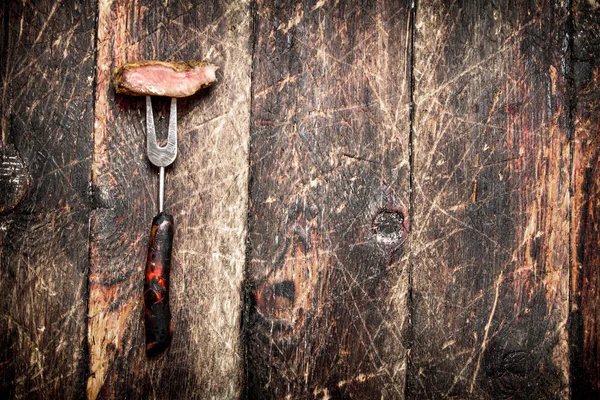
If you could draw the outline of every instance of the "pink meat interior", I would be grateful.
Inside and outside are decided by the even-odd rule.
[[[216,79],[215,74],[215,67],[211,65],[179,72],[167,67],[160,65],[149,65],[123,71],[123,79],[129,87],[142,93],[150,93],[158,95],[167,95],[173,97],[190,95],[199,90],[201,86],[211,83]]]

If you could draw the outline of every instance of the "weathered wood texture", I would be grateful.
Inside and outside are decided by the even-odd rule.
[[[408,323],[406,306],[407,272],[403,243],[407,235],[408,183],[409,94],[407,45],[408,2],[396,1],[301,2],[274,3],[260,0],[256,5],[252,98],[250,211],[246,333],[246,398],[403,398],[406,368],[403,336]]]
[[[83,396],[87,366],[87,355],[85,350],[87,299],[89,197],[88,192],[92,148],[91,144],[93,92],[92,83],[94,68],[94,14],[86,11],[94,6],[90,2],[65,1],[61,2],[4,2],[2,8],[2,101],[0,155],[0,291],[2,298],[0,309],[0,398],[75,398]]]
[[[568,398],[568,350],[567,339],[570,213],[570,140],[566,66],[569,60],[568,11],[564,2],[454,1],[419,1],[416,20],[414,76],[414,209],[411,250],[413,263],[412,310],[414,339],[410,347],[407,398]]]
[[[250,87],[250,7],[246,2],[232,1],[212,2],[115,1],[101,0],[99,4],[96,100],[94,139],[93,187],[95,206],[91,222],[91,253],[89,346],[91,360],[87,394],[90,398],[211,398],[235,398],[240,392],[242,375],[240,339],[241,287],[245,254]],[[170,350],[155,359],[146,359],[142,318],[142,289],[147,246],[152,218],[157,212],[158,171],[150,166],[145,154],[145,103],[143,97],[116,96],[108,78],[112,68],[123,63],[143,59],[177,60],[202,59],[206,57],[220,67],[217,84],[209,90],[178,102],[179,154],[174,166],[167,168],[165,209],[175,217],[170,296],[174,335]],[[166,133],[168,101],[154,99],[157,132]]]
[[[592,399],[600,396],[600,6],[593,0],[460,1],[358,0],[176,2],[160,0],[3,1],[0,7],[0,393],[0,398],[229,398]],[[176,218],[170,290],[174,335],[170,350],[154,359],[145,357],[142,292],[151,221],[157,212],[157,173],[145,156],[145,98],[116,95],[108,79],[113,66],[142,59],[182,60],[206,57],[219,66],[217,85],[179,103],[179,156],[167,173],[165,210]],[[157,131],[166,133],[169,101],[154,99]]]
[[[573,11],[574,34],[573,39],[573,98],[574,136],[573,151],[572,190],[574,194],[572,213],[572,312],[571,316],[572,380],[572,390],[573,398],[600,398],[600,8],[596,3],[587,1],[575,1]]]

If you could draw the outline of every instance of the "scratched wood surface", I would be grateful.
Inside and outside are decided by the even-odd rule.
[[[249,229],[248,289],[246,323],[246,396],[250,398],[361,398],[403,398],[406,364],[403,335],[407,325],[406,295],[407,281],[403,243],[407,236],[409,111],[407,37],[409,2],[385,1],[369,2],[291,2],[283,8],[269,2],[257,2],[252,93],[251,170]]]
[[[433,0],[419,2],[415,35],[414,198],[412,240],[413,281],[412,292],[413,337],[407,391],[413,398],[564,398],[568,396],[568,341],[566,325],[568,316],[570,133],[568,129],[567,84],[565,65],[568,61],[567,10],[560,2],[523,2],[517,5],[507,1],[446,2]]]
[[[600,129],[600,7],[595,0],[499,2],[359,0],[177,2],[153,0],[22,0],[0,4],[0,394],[0,398],[230,398],[586,399],[600,396],[600,223]],[[145,159],[145,99],[115,95],[108,78],[113,66],[141,59],[186,60],[208,57],[220,67],[216,86],[179,103],[179,156],[167,173],[166,209],[176,217],[171,299],[175,336],[169,351],[155,359],[145,358],[142,313],[143,271],[151,221],[157,210],[157,172]],[[158,132],[167,130],[168,101],[154,99]]]
[[[106,1],[98,2],[98,19],[93,177],[94,207],[91,220],[91,260],[89,322],[90,374],[87,383],[87,395],[91,398],[156,398],[235,397],[241,388],[241,350],[239,342],[241,299],[240,290],[243,277],[247,186],[250,67],[250,9],[248,3],[238,1],[191,4],[180,2],[138,1]],[[206,57],[220,67],[217,84],[209,90],[178,102],[178,159],[166,172],[165,210],[174,215],[175,225],[170,301],[173,318],[174,338],[169,351],[156,359],[146,359],[142,323],[141,293],[150,222],[157,211],[157,170],[148,164],[145,154],[145,102],[143,97],[116,96],[108,80],[111,69],[126,62],[144,59],[178,60],[201,59]],[[168,101],[154,99],[158,132],[167,128]]]
[[[93,97],[92,81],[94,73],[94,13],[88,14],[85,10],[94,4],[86,1],[58,3],[5,2],[3,7],[2,58],[2,111],[0,153],[0,190],[2,199],[0,221],[0,291],[3,299],[0,306],[0,398],[76,398],[82,396],[87,371],[86,334],[89,201],[88,190],[92,151]]]
[[[572,376],[573,398],[600,398],[600,317],[600,214],[600,7],[593,2],[575,1],[573,22],[574,26],[573,59],[573,121],[574,133],[572,183],[573,187],[572,232],[572,273],[571,288]]]

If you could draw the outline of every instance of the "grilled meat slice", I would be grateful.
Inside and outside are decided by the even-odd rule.
[[[146,95],[176,97],[180,98],[190,96],[199,90],[212,84],[216,81],[216,74],[217,67],[205,61],[171,62],[149,60],[126,64],[114,70],[111,77],[117,93],[133,95]]]

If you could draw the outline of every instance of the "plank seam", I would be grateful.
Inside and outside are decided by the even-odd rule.
[[[91,206],[89,210],[88,219],[87,255],[88,263],[85,275],[86,283],[84,295],[86,312],[86,324],[82,347],[84,364],[82,368],[84,376],[80,383],[81,397],[83,399],[87,398],[87,386],[88,378],[91,373],[91,362],[89,342],[90,302],[90,295],[92,260],[92,225],[93,211],[98,209],[98,204],[95,200],[95,191],[93,182],[94,176],[94,164],[96,147],[93,145],[92,152],[92,163],[91,161],[88,177],[88,190],[87,197]],[[97,86],[98,44],[99,20],[100,14],[99,9],[100,5],[98,0],[96,0],[94,10],[96,14],[94,21],[93,73],[92,86],[92,112],[94,116],[94,123],[91,128],[92,143],[95,143],[95,120],[97,104]]]
[[[249,363],[248,348],[250,333],[246,324],[249,319],[251,310],[250,307],[251,303],[249,282],[251,254],[250,232],[249,228],[251,219],[251,204],[250,190],[253,178],[252,171],[251,159],[250,155],[252,151],[252,134],[253,112],[254,95],[253,91],[255,74],[255,55],[256,43],[258,39],[257,28],[257,19],[258,17],[256,0],[252,0],[249,5],[250,11],[250,54],[251,61],[250,72],[250,88],[248,134],[249,134],[247,166],[248,170],[247,187],[246,191],[248,197],[246,215],[245,259],[243,270],[243,279],[241,297],[242,304],[240,316],[240,336],[242,339],[242,385],[240,393],[240,399],[248,399],[248,367]]]
[[[410,232],[414,232],[414,174],[414,113],[415,109],[414,96],[414,48],[415,22],[417,7],[416,0],[411,0],[409,16],[409,46],[408,50],[409,70],[409,142],[408,146],[409,154],[409,211],[408,215]],[[406,398],[408,390],[409,373],[412,367],[411,356],[411,350],[414,344],[414,325],[413,280],[414,259],[413,252],[413,235],[410,234],[408,240],[409,245],[408,294],[407,306],[408,314],[408,337],[406,341],[406,378],[404,384],[404,397]]]
[[[0,125],[1,123],[0,132],[0,142],[2,146],[6,146],[6,129],[7,122],[5,117],[7,104],[5,100],[7,95],[7,82],[5,82],[5,78],[8,72],[8,64],[9,52],[8,48],[9,44],[9,22],[10,5],[8,0],[4,0],[3,5],[4,12],[3,19],[3,35],[0,52],[0,84],[2,87],[2,97],[0,107]]]
[[[577,83],[574,75],[575,63],[580,62],[580,55],[574,56],[574,35],[576,31],[573,13],[573,3],[569,0],[566,5],[568,14],[567,19],[566,35],[568,36],[567,60],[565,73],[567,81],[567,102],[567,132],[570,144],[570,183],[569,188],[570,194],[569,221],[569,281],[568,300],[569,310],[568,323],[569,359],[568,390],[569,398],[579,398],[590,394],[586,392],[583,365],[583,345],[584,335],[583,318],[581,308],[581,294],[583,270],[575,271],[576,260],[573,255],[574,245],[577,249],[577,255],[582,244],[582,235],[587,217],[585,212],[586,208],[582,207],[578,216],[574,215],[573,209],[576,192],[581,189],[574,186],[578,184],[574,177],[576,172],[575,157],[575,146],[577,145],[575,125],[577,110]],[[578,230],[575,225],[575,218],[579,219],[581,225]],[[584,179],[584,188],[588,186],[587,175]],[[574,243],[574,233],[578,236],[577,243]],[[582,193],[589,200],[589,193]]]
[[[573,320],[571,315],[573,296],[572,290],[574,261],[573,258],[573,226],[574,220],[573,216],[574,182],[573,176],[574,172],[574,140],[575,132],[574,125],[575,111],[574,107],[575,101],[575,92],[573,72],[573,36],[574,32],[573,5],[571,1],[567,1],[565,5],[567,12],[567,17],[565,31],[567,48],[565,50],[565,71],[567,92],[566,97],[567,104],[566,123],[566,127],[569,145],[569,201],[568,214],[569,222],[568,255],[569,281],[567,295],[567,305],[569,311],[567,319],[567,340],[571,343],[577,343],[572,340],[575,332],[571,326]],[[568,369],[567,396],[572,399],[573,384],[576,383],[572,373],[574,362],[574,356],[576,352],[573,351],[574,346],[569,346],[568,363]]]

